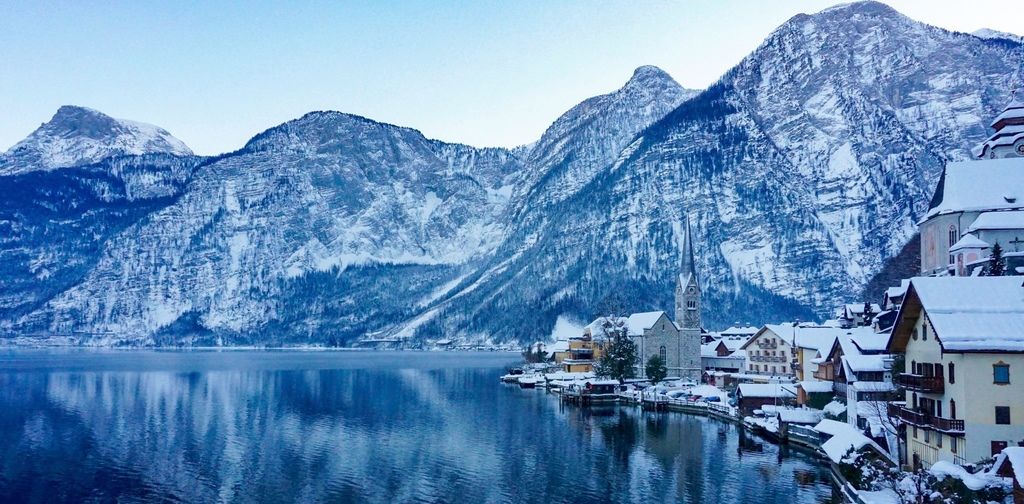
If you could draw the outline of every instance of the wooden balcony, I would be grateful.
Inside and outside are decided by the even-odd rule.
[[[915,411],[894,403],[888,403],[888,413],[890,417],[896,417],[909,424],[925,428],[929,428],[951,434],[962,434],[964,431],[964,422],[963,420],[938,417],[921,412]]]
[[[903,373],[897,376],[895,381],[898,385],[910,390],[931,393],[936,393],[940,394],[944,392],[944,378],[941,376],[923,376]]]

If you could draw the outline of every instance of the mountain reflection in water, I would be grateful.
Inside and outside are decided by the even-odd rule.
[[[805,454],[766,443],[727,423],[680,414],[644,413],[629,407],[581,408],[563,405],[552,394],[499,385],[498,378],[517,356],[508,354],[321,352],[150,352],[5,350],[0,353],[0,501],[60,501],[313,502],[755,502],[759,504],[827,501],[833,496],[826,468]]]

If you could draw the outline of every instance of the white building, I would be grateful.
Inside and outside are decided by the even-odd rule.
[[[998,453],[1004,448],[1024,442],[1024,288],[1021,277],[941,277],[912,279],[888,343],[889,352],[905,354],[905,370],[895,381],[906,389],[905,402],[890,404],[889,414],[901,419],[907,427],[903,435],[907,464],[917,467],[927,467],[942,459],[956,463],[974,463]]]
[[[988,259],[992,247],[997,243],[1006,251],[1008,270],[1011,274],[1016,273],[1016,268],[1024,265],[1024,219],[1020,211],[1024,209],[1024,102],[1014,96],[1007,108],[991,123],[996,132],[985,142],[974,149],[977,160],[950,163],[945,166],[925,217],[920,223],[921,243],[921,273],[925,275],[946,275],[969,276]]]

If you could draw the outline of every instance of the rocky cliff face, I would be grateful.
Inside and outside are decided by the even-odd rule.
[[[417,131],[336,112],[316,112],[263,132],[237,152],[205,160],[166,145],[145,156],[132,150],[78,148],[64,159],[51,153],[70,150],[16,147],[4,157],[0,184],[24,193],[0,206],[0,225],[13,231],[0,250],[0,267],[14,278],[2,286],[2,326],[14,333],[83,333],[98,342],[349,342],[360,336],[458,336],[490,340],[531,339],[546,335],[559,316],[588,319],[602,303],[637,311],[670,308],[673,279],[681,257],[684,217],[690,216],[705,296],[704,322],[710,326],[825,316],[836,302],[851,300],[912,235],[944,162],[967,157],[970,146],[986,137],[987,122],[1006,99],[1007,82],[1019,68],[1024,49],[1012,40],[953,33],[912,21],[880,3],[864,2],[792,18],[713,86],[697,94],[683,89],[657,68],[642,66],[620,90],[584,101],[556,120],[534,145],[513,150],[476,148],[426,139]],[[82,126],[62,119],[66,133],[41,135],[71,145],[121,145],[104,132],[118,129],[85,113]],[[103,159],[87,167],[51,170],[55,166],[92,162],[95,155]]]

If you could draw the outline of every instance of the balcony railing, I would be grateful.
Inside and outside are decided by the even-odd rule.
[[[905,422],[920,427],[930,428],[947,433],[962,433],[964,430],[964,421],[959,419],[952,419],[934,416],[921,412],[912,410],[898,404],[888,403],[888,413],[890,417],[895,417],[899,418]]]
[[[944,393],[944,380],[942,376],[924,376],[909,374],[901,374],[897,376],[896,381],[898,385],[910,390],[932,393]]]

